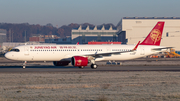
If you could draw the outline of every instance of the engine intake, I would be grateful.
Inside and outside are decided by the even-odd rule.
[[[79,56],[75,56],[71,58],[71,62],[73,66],[87,66],[88,62],[88,58],[86,57]]]

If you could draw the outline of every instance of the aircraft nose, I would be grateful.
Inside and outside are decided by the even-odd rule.
[[[6,57],[4,58],[11,59],[13,58],[13,55],[9,53],[6,53],[4,56]]]

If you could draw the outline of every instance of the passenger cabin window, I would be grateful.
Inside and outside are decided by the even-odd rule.
[[[9,51],[13,51],[18,52],[21,50],[17,49],[12,49]]]

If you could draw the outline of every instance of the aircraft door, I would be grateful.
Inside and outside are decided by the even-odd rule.
[[[27,45],[24,49],[24,55],[29,55],[29,47]]]
[[[145,52],[144,47],[141,47],[141,51],[140,55],[145,55]]]
[[[105,48],[107,49],[107,52],[111,52],[111,51],[110,47]]]

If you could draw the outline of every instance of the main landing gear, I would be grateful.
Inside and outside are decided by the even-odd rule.
[[[91,68],[93,69],[97,69],[98,65],[96,64],[91,64]]]
[[[96,64],[91,64],[91,68],[94,69],[95,69],[99,66]],[[80,69],[84,69],[84,66],[79,66]]]
[[[92,59],[91,62],[92,63],[91,66],[92,69],[97,69],[98,65],[96,64],[95,63],[95,59]]]

